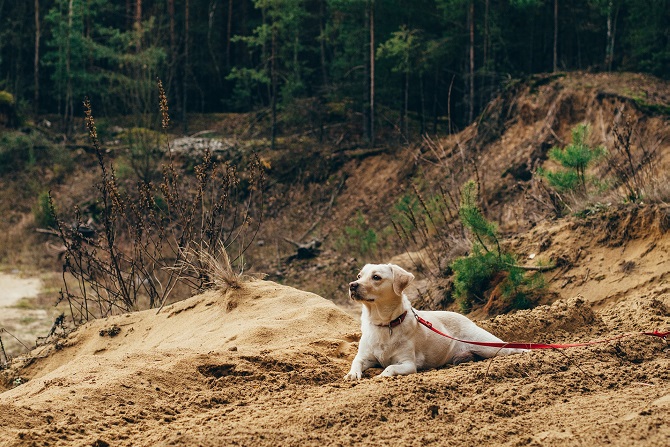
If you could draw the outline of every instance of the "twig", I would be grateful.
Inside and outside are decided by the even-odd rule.
[[[556,266],[558,265],[538,266],[524,266],[515,264],[507,263],[506,265],[510,267],[517,268],[522,270],[531,271],[536,271],[543,272],[552,270],[558,267]]]
[[[2,339],[0,336],[0,350],[2,353],[4,357],[4,363],[5,365],[8,363],[8,359],[7,355],[5,351],[4,345],[2,341]]]
[[[0,333],[4,333],[3,332],[7,334],[13,338],[18,342],[28,351],[30,351],[30,348],[27,346],[19,339],[11,333],[4,328],[0,328]],[[4,352],[4,346],[3,348],[3,354]],[[5,358],[7,358],[6,355],[5,353]]]

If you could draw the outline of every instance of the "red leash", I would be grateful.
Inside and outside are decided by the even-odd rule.
[[[514,343],[500,342],[482,342],[462,340],[451,336],[433,327],[432,323],[425,320],[416,314],[413,308],[412,311],[418,322],[432,331],[440,335],[459,342],[475,345],[482,346],[500,348],[523,349],[561,349],[587,346],[607,342],[637,335],[643,335],[659,337],[665,340],[670,335],[670,331],[664,332],[655,331],[651,332],[628,333],[605,339],[580,343],[558,344],[532,343],[524,343],[518,342]]]

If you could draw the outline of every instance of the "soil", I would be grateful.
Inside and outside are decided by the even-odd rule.
[[[667,104],[669,85],[636,75],[586,75],[547,77],[511,87],[474,126],[440,141],[443,153],[415,147],[348,159],[340,166],[343,174],[286,194],[287,211],[270,217],[260,237],[267,242],[254,254],[257,268],[277,265],[272,277],[319,295],[270,281],[252,280],[235,289],[211,291],[165,307],[92,321],[15,360],[0,374],[0,446],[89,446],[222,445],[261,446],[430,445],[573,446],[578,445],[667,446],[670,435],[670,347],[661,338],[641,335],[640,331],[670,331],[670,215],[667,192],[658,187],[655,203],[621,204],[605,202],[576,215],[552,219],[533,198],[532,171],[546,164],[549,147],[569,141],[570,128],[585,120],[598,125],[593,144],[607,144],[612,120],[624,107],[644,135],[658,135],[658,172],[665,171],[670,161],[668,117],[646,113],[630,95]],[[529,266],[552,264],[556,267],[544,273],[546,291],[534,308],[491,317],[480,305],[468,316],[504,340],[564,343],[607,340],[598,344],[564,350],[542,350],[384,379],[374,378],[382,369],[371,369],[360,382],[343,382],[357,348],[360,332],[356,309],[346,302],[344,289],[365,260],[337,250],[331,240],[361,210],[372,228],[387,217],[389,204],[408,191],[419,170],[428,183],[444,179],[445,165],[454,173],[445,183],[459,184],[475,175],[481,176],[483,206],[507,236],[503,245]],[[407,255],[391,245],[376,256],[391,259],[418,274],[410,296],[418,308],[443,308],[455,305],[426,293],[430,270],[442,267],[428,264],[420,272],[414,260],[431,247]],[[320,217],[313,235],[331,239],[318,258],[288,263],[281,261],[293,248],[275,241],[284,236],[297,240]],[[461,151],[471,151],[482,161],[478,174],[459,161]],[[315,203],[304,205],[307,196]]]
[[[237,290],[210,292],[167,307],[157,316],[155,310],[112,317],[88,324],[54,344],[37,350],[10,369],[13,383],[23,383],[0,394],[0,445],[113,445],[118,446],[197,445],[560,445],[665,446],[670,435],[670,348],[659,339],[637,335],[593,346],[565,351],[536,351],[382,380],[370,377],[382,370],[372,370],[357,384],[342,381],[357,348],[358,322],[331,302],[316,295],[267,281],[254,281]],[[496,318],[481,324],[506,339],[577,342],[670,325],[670,292],[649,297],[631,298],[595,312],[584,299],[574,298]]]

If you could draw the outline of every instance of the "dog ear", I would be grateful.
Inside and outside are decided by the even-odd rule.
[[[414,279],[414,275],[398,266],[393,264],[389,264],[393,274],[393,290],[397,295],[401,295],[410,282]]]

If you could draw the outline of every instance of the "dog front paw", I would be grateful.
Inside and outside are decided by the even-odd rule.
[[[344,380],[353,381],[360,380],[362,375],[362,372],[360,371],[353,371],[353,370],[344,376]]]
[[[387,368],[379,374],[375,376],[375,378],[384,379],[382,378],[388,377],[392,377],[395,375],[392,369]]]

